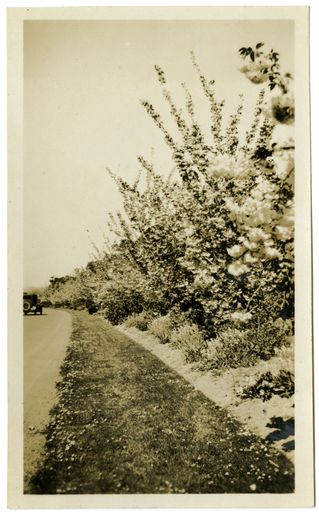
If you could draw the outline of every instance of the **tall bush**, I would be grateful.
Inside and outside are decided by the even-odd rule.
[[[155,66],[159,82],[180,135],[179,142],[169,134],[160,115],[149,101],[142,101],[143,106],[163,134],[164,139],[171,150],[176,169],[176,175],[167,179],[160,176],[149,162],[140,156],[141,169],[148,175],[147,191],[139,191],[138,181],[132,186],[115,176],[123,200],[125,215],[118,214],[117,221],[112,216],[110,225],[125,242],[125,253],[140,269],[145,277],[145,290],[152,294],[162,313],[166,313],[174,305],[189,313],[192,320],[214,333],[226,322],[249,322],[253,317],[265,315],[269,318],[293,317],[293,146],[280,147],[274,142],[273,133],[277,120],[271,106],[274,102],[263,88],[260,92],[253,121],[243,141],[240,137],[240,124],[244,109],[241,98],[238,108],[230,118],[225,130],[222,129],[223,102],[216,99],[213,82],[206,79],[192,54],[193,63],[208,102],[211,121],[210,140],[205,137],[196,119],[193,99],[185,84],[186,113],[182,112],[174,102],[168,89],[165,74],[159,66]],[[256,58],[263,54],[259,43],[259,55],[245,52],[244,58],[251,58],[244,71],[249,79],[254,74],[253,83],[269,82],[270,89],[279,88],[282,95],[287,94],[278,75],[278,54],[272,53],[268,60],[273,63],[273,69],[256,66]],[[256,80],[259,72],[263,79]],[[253,70],[249,75],[249,68],[253,65]]]

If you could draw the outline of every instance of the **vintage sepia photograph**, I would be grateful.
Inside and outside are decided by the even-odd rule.
[[[107,507],[206,506],[308,506],[313,504],[312,414],[309,108],[307,7],[188,8],[113,8],[9,9],[9,85],[18,92],[16,113],[12,106],[11,144],[22,149],[19,158],[9,157],[11,215],[16,227],[12,239],[20,238],[14,254],[21,252],[8,293],[19,297],[11,311],[12,342],[8,359],[11,385],[9,457],[9,494],[12,506],[68,508],[75,505]]]

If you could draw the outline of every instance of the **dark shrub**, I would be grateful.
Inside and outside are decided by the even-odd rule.
[[[141,313],[143,309],[143,298],[140,292],[132,290],[131,288],[111,288],[103,299],[102,310],[104,317],[114,325],[120,324],[132,314]]]

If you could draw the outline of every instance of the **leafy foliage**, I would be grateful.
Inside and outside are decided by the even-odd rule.
[[[253,365],[259,360],[267,360],[274,356],[278,347],[284,345],[286,338],[285,328],[280,324],[269,321],[258,325],[253,325],[249,328],[244,329],[232,328],[228,328],[220,332],[215,340],[210,342],[204,358],[204,367],[213,369],[234,368],[244,366],[248,367]]]
[[[171,345],[181,349],[185,355],[187,361],[192,362],[200,361],[202,359],[203,351],[208,344],[204,338],[203,334],[199,329],[195,323],[191,325],[185,325],[180,327],[172,332],[171,339]]]
[[[167,315],[160,317],[156,318],[151,322],[149,330],[150,330],[150,333],[157,337],[160,341],[162,343],[168,343],[170,340],[171,335],[173,330],[173,326],[169,315]]]
[[[150,325],[154,318],[150,313],[143,311],[143,312],[129,316],[125,322],[126,327],[135,327],[140,330],[143,331],[147,331]]]
[[[258,84],[268,81],[268,86],[271,92],[276,88],[280,90],[281,95],[273,98],[272,105],[272,114],[274,119],[279,123],[290,124],[294,123],[294,99],[290,91],[292,76],[290,73],[281,74],[279,60],[279,54],[272,49],[267,53],[260,49],[264,47],[264,43],[258,43],[254,50],[250,47],[246,48],[244,47],[238,50],[243,59],[250,59],[240,69],[252,83]]]
[[[279,374],[274,376],[270,371],[263,374],[254,385],[245,388],[241,394],[241,398],[248,399],[259,398],[265,401],[270,400],[275,395],[288,398],[292,396],[295,390],[294,377],[290,371],[281,370]]]

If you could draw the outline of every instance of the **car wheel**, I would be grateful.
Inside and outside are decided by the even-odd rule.
[[[29,302],[28,301],[24,301],[23,304],[23,310],[26,315],[30,310],[31,306]]]

